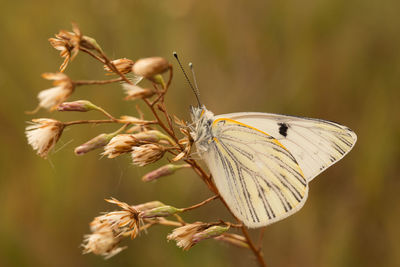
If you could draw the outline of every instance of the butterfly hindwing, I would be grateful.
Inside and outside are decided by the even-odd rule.
[[[308,185],[303,173],[294,157],[283,144],[269,134],[242,123],[229,119],[219,118],[213,122],[211,131],[213,137],[210,141],[210,147],[203,157],[207,164],[213,176],[218,190],[234,214],[249,227],[261,227],[285,218],[300,209],[307,197]]]
[[[261,130],[271,135],[290,151],[295,158],[303,172],[307,180],[310,181],[324,170],[338,161],[346,155],[352,148],[356,142],[357,138],[356,134],[348,128],[342,125],[333,122],[315,119],[275,114],[250,112],[234,113],[216,116],[216,119],[221,118],[229,118],[251,126]]]

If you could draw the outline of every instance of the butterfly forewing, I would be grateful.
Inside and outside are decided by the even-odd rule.
[[[348,128],[342,125],[333,122],[315,119],[266,113],[233,113],[217,116],[215,118],[229,118],[254,127],[269,134],[279,141],[285,147],[286,147],[295,158],[303,172],[307,180],[310,181],[324,170],[338,161],[352,149],[357,139],[356,134]]]
[[[308,186],[305,177],[295,158],[284,145],[272,136],[266,133],[245,124],[229,119],[220,118],[214,121],[211,129],[213,138],[210,142],[210,146],[203,156],[214,178],[217,188],[233,213],[249,227],[257,227],[264,226],[287,217],[301,208],[307,198]]]

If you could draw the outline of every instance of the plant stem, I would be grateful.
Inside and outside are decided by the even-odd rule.
[[[98,60],[103,64],[105,64],[105,61],[103,59],[92,52],[90,50],[80,47],[80,50],[88,54],[97,60]]]
[[[199,203],[189,207],[185,208],[182,209],[182,213],[183,212],[195,209],[204,205],[220,197],[218,196],[220,195],[215,195]]]
[[[122,78],[114,78],[116,79],[104,80],[81,80],[73,81],[74,84],[78,86],[83,85],[101,85],[113,83],[122,81]]]
[[[109,120],[81,120],[66,122],[63,123],[65,127],[66,126],[81,124],[92,124],[111,123],[115,123],[132,124],[138,124],[143,125],[156,124],[159,122],[155,121],[146,121],[142,123],[130,123],[123,120],[116,119],[112,120],[111,119]]]
[[[263,256],[261,252],[261,250],[257,249],[252,241],[248,232],[245,226],[243,225],[241,229],[243,234],[245,237],[250,248],[253,252],[257,259],[260,267],[266,267],[266,265]]]

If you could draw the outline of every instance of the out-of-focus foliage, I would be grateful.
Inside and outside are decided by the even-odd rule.
[[[201,1],[185,0],[159,1],[153,0],[25,1],[3,1],[0,19],[0,84],[2,99],[0,107],[0,178],[0,266],[247,266],[253,257],[247,251],[207,240],[184,253],[172,242],[167,243],[166,235],[171,229],[158,227],[132,241],[127,241],[128,250],[107,261],[93,255],[82,255],[79,245],[91,219],[103,211],[114,209],[102,199],[112,196],[129,203],[136,204],[156,199],[178,207],[188,206],[209,197],[207,189],[189,169],[149,184],[141,182],[140,177],[154,167],[138,168],[131,165],[127,156],[112,160],[101,158],[97,152],[79,157],[74,156],[73,148],[102,132],[115,130],[112,126],[75,126],[65,132],[56,150],[47,160],[40,159],[27,144],[24,135],[25,121],[33,118],[22,113],[37,106],[36,96],[39,91],[50,87],[50,83],[40,78],[40,73],[56,71],[62,60],[46,40],[61,28],[70,29],[70,21],[77,21],[85,35],[94,37],[112,58],[127,57],[133,59],[149,56],[163,56],[173,62],[172,51],[178,51],[185,63],[192,61],[195,65],[203,101],[209,109],[217,114],[241,111],[272,112],[314,117],[337,121],[351,128],[358,134],[359,140],[352,152],[344,159],[312,182],[308,202],[298,214],[265,229],[264,252],[268,266],[400,266],[400,191],[400,107],[399,103],[400,45],[400,2],[396,0],[248,1]],[[122,102],[123,94],[119,85],[80,87],[70,99],[89,99],[116,115],[127,114],[136,115],[133,102]],[[167,101],[170,111],[188,120],[188,106],[196,100],[176,67],[175,76]],[[101,65],[81,53],[69,66],[66,72],[74,79],[104,78]],[[189,220],[225,218],[227,214],[221,205],[214,203],[185,216]],[[62,120],[82,119],[82,114],[50,114],[42,109],[35,117],[52,117]],[[102,118],[99,114],[83,114],[88,118]]]

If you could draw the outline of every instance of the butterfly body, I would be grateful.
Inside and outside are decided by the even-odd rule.
[[[255,228],[267,225],[285,218],[298,211],[305,203],[308,193],[308,182],[325,169],[339,160],[351,149],[356,141],[356,134],[346,127],[329,121],[266,113],[235,113],[216,116],[204,107],[192,108],[192,119],[194,123],[190,131],[201,157],[209,168],[217,188],[220,194],[236,217],[240,219],[246,226]]]

